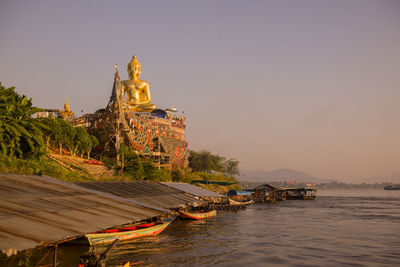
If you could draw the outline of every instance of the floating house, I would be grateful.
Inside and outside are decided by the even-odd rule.
[[[286,199],[291,200],[289,199],[294,199],[311,200],[316,198],[317,194],[317,190],[312,188],[283,188],[284,191],[286,196]]]
[[[286,199],[285,194],[283,190],[272,186],[268,184],[263,184],[256,187],[252,190],[253,192],[253,200],[257,203],[264,203],[268,202],[271,203],[277,201],[281,201]]]
[[[252,189],[254,201],[259,203],[268,202],[272,202],[284,200],[289,199],[302,199],[306,200],[310,199],[315,199],[317,194],[317,190],[312,188],[277,188],[272,186],[268,184],[262,184]]]

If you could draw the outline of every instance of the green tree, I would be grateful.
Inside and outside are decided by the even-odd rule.
[[[86,130],[82,127],[74,127],[74,132],[73,139],[70,146],[71,155],[72,153],[75,157],[77,150],[78,152],[78,148],[83,141],[84,143],[84,140],[90,138],[89,135]]]
[[[6,88],[0,84],[0,150],[2,155],[21,158],[30,157],[37,158],[46,153],[46,148],[41,128],[46,127],[41,124],[40,121],[31,117],[35,113],[41,111],[41,109],[32,106],[32,100],[27,98],[25,95],[20,95],[14,91],[15,87]]]
[[[234,178],[234,176],[240,175],[239,168],[239,161],[233,159],[229,159],[227,161],[224,157],[210,153],[209,151],[202,151],[198,152],[194,151],[189,151],[189,158],[188,156],[189,163],[189,167],[195,172],[201,172],[209,174],[220,174],[224,176],[230,176]],[[179,177],[178,173],[173,173],[173,177]],[[208,179],[205,176],[204,179]]]
[[[121,158],[121,173],[123,173],[125,165],[125,154],[126,156],[129,152],[129,147],[123,144],[120,147],[119,153]]]
[[[189,167],[194,171],[200,171],[210,173],[213,171],[221,172],[224,170],[223,163],[226,159],[218,155],[214,155],[212,154],[208,151],[203,151],[197,152],[193,151],[189,151]]]
[[[54,131],[54,139],[57,144],[59,148],[59,152],[60,156],[62,154],[63,146],[71,143],[74,137],[75,133],[74,127],[69,123],[66,121],[62,119],[56,119],[56,121]]]
[[[49,150],[51,141],[54,140],[55,131],[56,127],[56,123],[57,123],[55,118],[40,118],[39,120],[41,121],[42,125],[46,126],[41,128],[44,135],[46,141],[46,145],[47,151]]]
[[[144,170],[141,159],[140,158],[138,154],[131,148],[123,144],[122,144],[119,151],[121,158],[121,162],[123,170],[124,173],[136,179],[140,179],[144,178]]]
[[[166,170],[160,169],[157,167],[156,166],[152,160],[148,159],[146,160],[142,160],[142,164],[144,172],[144,179],[148,180],[157,181],[166,181],[170,180],[170,175],[169,170]]]
[[[81,153],[81,155],[86,154],[88,159],[90,159],[90,156],[91,152],[99,143],[98,139],[96,137],[89,135],[85,130],[86,134],[83,134],[83,136],[80,141],[77,148],[79,153]]]
[[[77,151],[82,151],[83,147],[85,148],[83,153],[87,151],[92,149],[92,145],[93,141],[90,136],[87,132],[83,127],[74,127],[68,122],[60,118],[45,118],[41,119],[42,123],[48,127],[43,130],[46,139],[47,147],[51,143],[59,148],[59,153],[62,154],[62,150],[64,145],[68,147],[71,155],[76,155]],[[86,142],[83,146],[80,144]]]
[[[171,173],[171,175],[172,181],[177,182],[181,182],[185,181],[186,176],[186,172],[181,168],[178,166],[173,166]]]
[[[90,149],[87,150],[87,154],[89,160],[91,152],[91,151],[99,145],[99,140],[94,136],[90,136],[91,144]]]
[[[223,173],[226,175],[231,176],[235,176],[240,175],[239,168],[239,161],[238,161],[234,159],[230,159],[223,162]]]

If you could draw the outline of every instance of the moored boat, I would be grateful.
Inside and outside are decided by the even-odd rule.
[[[231,205],[248,205],[254,202],[252,201],[254,200],[245,201],[247,202],[242,202],[236,201],[230,198],[228,198],[230,206]]]
[[[185,219],[189,219],[198,220],[207,218],[216,216],[216,210],[210,210],[212,211],[204,212],[199,212],[179,211],[179,214],[180,218]]]
[[[400,190],[400,184],[396,185],[389,185],[384,187],[385,190]]]
[[[92,245],[96,245],[101,244],[110,243],[119,238],[122,241],[148,236],[154,236],[160,233],[167,228],[167,226],[178,216],[173,216],[159,222],[137,225],[120,228],[113,229],[109,229],[85,235],[91,246]]]

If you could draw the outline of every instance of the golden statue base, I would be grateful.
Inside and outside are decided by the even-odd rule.
[[[133,105],[128,105],[129,111],[136,112],[150,112],[155,109],[155,105],[151,104],[149,105],[137,105],[131,106]]]

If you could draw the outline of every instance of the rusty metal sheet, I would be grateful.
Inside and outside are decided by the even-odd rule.
[[[175,208],[184,208],[189,205],[196,206],[206,203],[186,193],[171,187],[159,183],[148,181],[138,181],[124,182],[108,181],[106,182],[85,182],[75,183],[78,185],[86,188],[113,194],[117,196],[126,198],[137,201],[141,203],[145,203],[152,206],[156,206],[168,209]]]
[[[225,196],[209,190],[196,186],[187,183],[173,182],[163,182],[162,184],[166,185],[173,188],[177,189],[197,197],[225,197]]]
[[[140,202],[85,188],[49,177],[29,176],[6,174],[0,174],[0,251],[7,253],[31,248],[48,243],[52,243],[102,229],[159,216],[170,211],[165,209]]]

